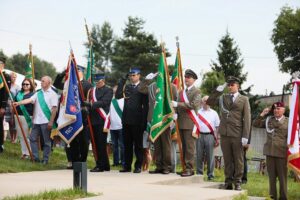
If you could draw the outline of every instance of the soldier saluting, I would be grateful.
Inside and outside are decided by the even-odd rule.
[[[221,147],[223,154],[225,167],[224,171],[225,175],[225,183],[224,188],[229,190],[233,189],[233,182],[235,186],[235,190],[241,190],[241,179],[243,175],[243,170],[244,166],[243,161],[243,146],[247,145],[250,132],[251,122],[251,113],[250,108],[249,101],[247,97],[242,95],[238,92],[240,87],[239,83],[240,81],[237,77],[229,76],[225,84],[218,86],[216,90],[211,94],[206,103],[211,106],[216,103],[219,97],[219,105],[221,113],[221,119],[219,129],[219,133],[221,137]],[[229,93],[227,94],[222,94],[226,86],[228,87]]]

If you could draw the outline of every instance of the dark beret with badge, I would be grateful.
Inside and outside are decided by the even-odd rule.
[[[232,76],[228,76],[226,80],[227,83],[238,83],[239,84],[240,83],[240,79],[236,77]]]
[[[190,77],[196,80],[197,78],[198,80],[197,74],[193,71],[191,69],[187,69],[185,72],[185,76]]]
[[[129,73],[129,75],[136,74],[140,74],[141,71],[140,68],[135,68],[137,67],[133,68],[130,68]]]
[[[284,108],[285,107],[283,102],[275,102],[272,106],[272,110],[276,109],[274,108],[283,107]]]
[[[105,74],[103,73],[99,73],[97,74],[93,74],[93,79],[96,83],[97,82],[101,80],[105,80]]]

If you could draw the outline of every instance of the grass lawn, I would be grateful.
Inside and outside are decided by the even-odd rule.
[[[41,200],[45,199],[52,200],[61,200],[59,199],[68,200],[77,199],[81,198],[85,198],[94,196],[98,196],[98,195],[91,193],[86,193],[81,190],[66,189],[64,190],[53,190],[41,192],[35,195],[23,195],[11,197],[6,197],[2,199],[5,200]]]

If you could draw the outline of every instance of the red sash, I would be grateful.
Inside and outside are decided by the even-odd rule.
[[[107,115],[103,109],[104,108],[97,108],[95,109],[96,111],[104,121],[106,120],[107,116]],[[91,98],[92,103],[96,102],[97,101],[95,92],[96,92],[95,86],[93,89],[92,87],[92,100]]]
[[[186,111],[188,114],[191,120],[193,121],[194,125],[193,131],[192,135],[197,138],[199,137],[200,131],[200,123],[199,119],[200,120],[197,116],[196,112],[194,110],[186,109]],[[188,105],[189,101],[186,94],[185,90],[183,90],[180,95],[181,101],[187,103]]]
[[[217,139],[214,133],[214,131],[211,125],[202,115],[198,113],[198,116],[201,121],[208,127],[211,132],[211,133],[214,137],[215,141],[217,141]]]

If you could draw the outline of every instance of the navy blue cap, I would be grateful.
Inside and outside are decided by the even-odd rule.
[[[140,74],[141,70],[138,68],[131,68],[130,67],[129,74]]]
[[[82,65],[77,65],[77,67],[78,71],[83,72],[85,71],[85,67],[81,66]]]
[[[105,74],[101,73],[97,74],[93,74],[93,79],[96,83],[97,82],[100,80],[105,80]]]

